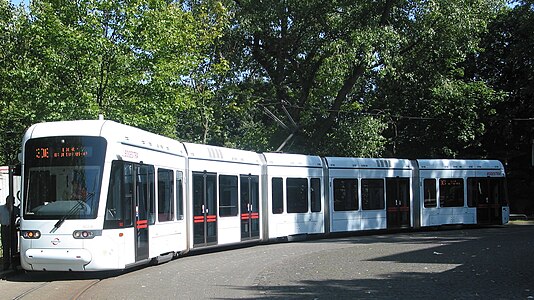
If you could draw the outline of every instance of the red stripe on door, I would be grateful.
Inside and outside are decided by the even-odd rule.
[[[193,221],[195,223],[199,223],[208,222],[208,223],[212,222],[216,222],[217,220],[217,216],[215,215],[209,215],[205,217],[203,216],[194,216]]]
[[[249,214],[247,213],[241,214],[241,220],[255,219],[259,219],[259,213],[255,212]]]
[[[410,210],[410,208],[408,207],[391,207],[393,208],[388,208],[387,211],[390,212],[409,212]]]
[[[136,226],[139,230],[140,229],[148,228],[148,220],[137,220],[136,222]]]

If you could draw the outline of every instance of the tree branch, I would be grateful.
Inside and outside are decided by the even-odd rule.
[[[318,119],[315,124],[316,129],[312,137],[312,142],[316,143],[322,139],[331,128],[335,124],[336,118],[343,103],[354,86],[359,78],[363,75],[366,68],[362,63],[353,67],[351,73],[345,80],[342,87],[338,92],[335,99],[331,109],[327,118],[323,119]]]
[[[392,11],[392,9],[396,1],[397,0],[387,0],[383,9],[380,21],[380,27],[385,26],[388,24],[388,21]]]

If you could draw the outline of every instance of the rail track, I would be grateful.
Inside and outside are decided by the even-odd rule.
[[[81,297],[85,291],[96,285],[104,278],[109,277],[109,274],[98,274],[84,273],[80,274],[74,273],[30,273],[20,272],[8,276],[7,280],[0,280],[0,299],[24,300],[41,299],[73,300]]]

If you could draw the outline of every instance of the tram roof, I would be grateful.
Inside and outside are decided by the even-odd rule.
[[[77,120],[73,121],[63,121],[40,123],[31,126],[26,132],[24,139],[38,138],[54,136],[100,136],[105,138],[110,142],[116,142],[148,149],[176,154],[185,156],[185,149],[181,142],[134,127],[122,124],[109,120]]]
[[[120,124],[111,121],[93,120],[77,120],[73,121],[62,121],[38,123],[31,126],[26,132],[25,139],[55,136],[100,136],[104,124],[110,122],[120,125]]]
[[[302,167],[322,167],[322,159],[318,156],[313,156],[298,154],[274,153],[263,153],[265,159],[268,166],[289,166],[293,167],[297,166]]]
[[[450,159],[418,159],[417,161],[420,169],[499,169],[503,169],[503,166],[501,162],[497,160],[472,160]]]
[[[363,158],[341,157],[325,157],[326,160],[330,168],[344,168],[367,169],[404,169],[408,170],[413,169],[411,161],[406,159],[384,158]]]
[[[221,147],[209,145],[189,143],[183,143],[187,151],[189,158],[195,159],[199,159],[221,161],[241,163],[257,164],[260,165],[261,161],[258,153],[250,151],[228,148]]]

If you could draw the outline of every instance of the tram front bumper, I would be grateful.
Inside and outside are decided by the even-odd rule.
[[[84,271],[86,265],[90,263],[92,259],[92,255],[88,250],[82,249],[28,249],[23,254],[22,261],[23,259],[23,267],[26,269],[38,271]]]

